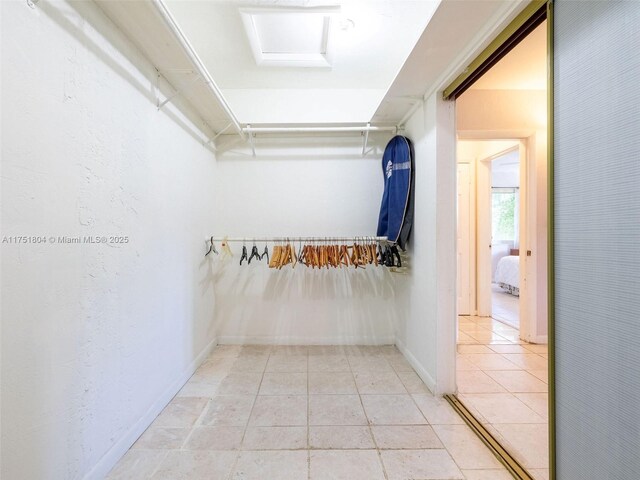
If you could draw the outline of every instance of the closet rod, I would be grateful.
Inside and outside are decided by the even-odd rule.
[[[356,126],[334,127],[256,127],[248,126],[241,129],[246,133],[303,133],[326,132],[362,132],[397,131],[397,126]]]
[[[195,66],[198,74],[204,79],[207,86],[212,92],[230,120],[235,128],[239,136],[244,140],[245,136],[242,128],[223,96],[219,88],[211,76],[192,46],[162,0],[151,0],[154,6],[176,38],[184,51]]]
[[[207,238],[207,241],[220,242],[224,241],[229,242],[254,242],[258,243],[287,242],[354,242],[360,241],[383,242],[387,242],[388,238],[385,236],[353,236],[349,237],[211,237]]]

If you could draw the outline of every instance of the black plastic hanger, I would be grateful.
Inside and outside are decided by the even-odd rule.
[[[395,244],[391,248],[391,252],[392,256],[394,256],[396,261],[398,262],[393,262],[393,257],[392,259],[392,263],[395,263],[395,266],[400,267],[402,267],[401,257],[400,256],[398,248]]]
[[[217,255],[220,253],[216,250],[214,242],[214,237],[212,236],[210,240],[210,247],[208,251],[205,255],[205,257],[211,253],[213,252],[213,253]]]
[[[260,256],[260,260],[262,260],[266,255],[267,263],[269,263],[269,256],[268,247],[265,241],[265,247],[263,252]]]
[[[248,263],[250,264],[253,258],[257,258],[258,261],[262,260],[261,259],[261,257],[259,253],[256,245],[255,242],[255,240],[252,248],[250,257],[248,259]]]
[[[246,245],[243,245],[241,258],[240,259],[240,265],[242,265],[243,260],[248,260],[248,254]]]
[[[385,263],[384,261],[385,266],[389,267],[393,267],[394,265],[394,259],[392,249],[393,248],[387,245],[388,246],[385,246],[385,254],[384,252],[385,258]]]

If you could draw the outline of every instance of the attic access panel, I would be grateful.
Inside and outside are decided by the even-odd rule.
[[[267,8],[255,9],[241,8],[240,12],[247,36],[257,65],[261,66],[284,67],[319,67],[330,68],[332,55],[331,42],[332,21],[335,15],[340,12],[340,7],[330,7],[328,8]]]

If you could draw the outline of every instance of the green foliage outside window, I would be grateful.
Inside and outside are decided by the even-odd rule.
[[[514,241],[516,237],[516,199],[517,191],[501,191],[497,189],[492,192],[492,231],[493,241]]]

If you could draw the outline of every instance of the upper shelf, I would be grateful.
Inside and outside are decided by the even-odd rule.
[[[174,99],[173,94],[179,95],[178,108],[184,101],[197,115],[183,110],[202,130],[209,139],[215,139],[223,132],[228,140],[235,134],[248,141],[259,131],[255,123],[249,132],[250,125],[240,124],[196,51],[162,0],[139,0],[133,1],[93,0],[148,59],[172,87],[159,102],[159,106]],[[447,1],[440,3],[389,89],[370,122],[358,129],[363,135],[370,130],[369,125],[402,125],[426,96],[449,77],[455,77],[478,48],[483,48],[483,42],[489,41],[487,34],[525,4],[527,0],[494,0],[490,2],[479,2],[475,0]],[[290,128],[280,128],[280,131],[302,131],[295,121]],[[325,127],[327,131],[336,125],[324,123],[312,125]],[[235,140],[227,141],[217,145],[223,149]],[[290,74],[295,79],[303,73]],[[191,15],[198,14],[189,10]]]
[[[173,95],[178,95],[192,107],[206,124],[203,129],[208,136],[214,136],[222,132],[229,133],[237,132],[243,136],[241,127],[221,94],[219,89],[193,49],[178,27],[173,18],[161,0],[116,1],[110,0],[94,0],[103,11],[147,58],[175,90],[165,98],[161,98],[159,105],[171,100]]]

